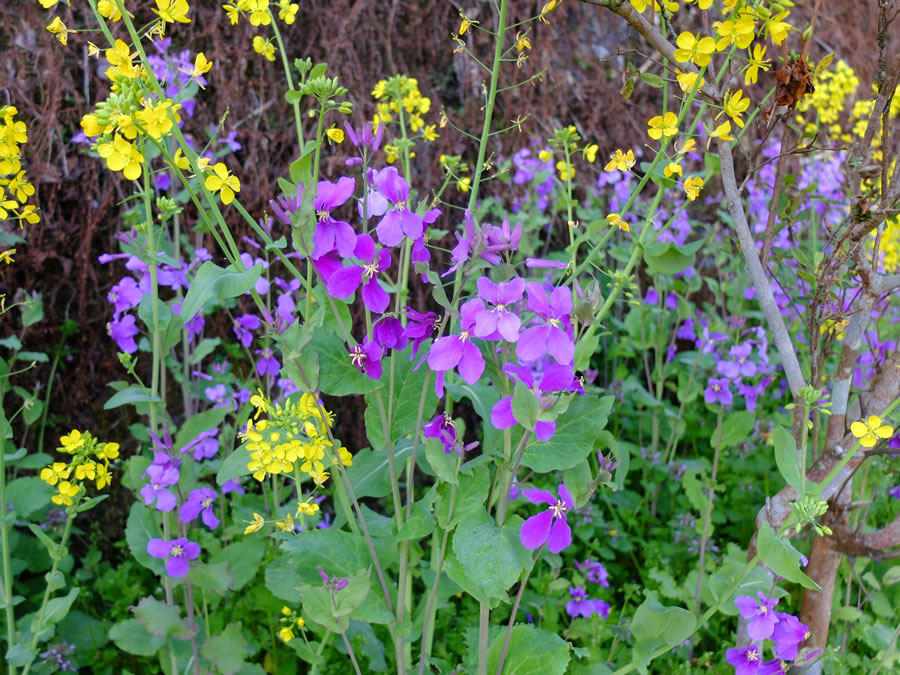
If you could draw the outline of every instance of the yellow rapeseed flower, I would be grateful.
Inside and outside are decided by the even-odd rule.
[[[703,186],[704,182],[702,178],[698,176],[692,176],[684,180],[683,188],[689,201],[694,201],[699,194]]]
[[[72,505],[73,501],[72,498],[78,494],[80,487],[65,480],[59,483],[58,488],[58,494],[52,496],[51,501],[58,505]]]
[[[676,68],[676,79],[683,92],[688,93],[693,90],[698,77],[699,77],[699,73],[687,72],[683,72]],[[699,84],[696,85],[698,91],[702,90],[705,84],[704,78],[700,78]]]
[[[69,30],[58,15],[46,26],[46,30],[56,35],[57,38],[62,45],[66,47],[67,43]]]
[[[756,84],[758,79],[758,71],[761,69],[766,72],[769,68],[770,60],[765,60],[766,46],[757,43],[753,48],[751,55],[748,51],[749,57],[745,79],[745,85]]]
[[[627,221],[623,220],[620,214],[616,212],[607,214],[607,221],[610,226],[614,226],[624,232],[630,232],[630,226]]]
[[[742,98],[743,94],[742,90],[738,90],[737,92],[731,93],[726,92],[724,99],[724,104],[723,111],[718,114],[716,120],[724,113],[730,117],[739,128],[743,128],[744,124],[741,115],[748,109],[750,102],[749,98]]]
[[[244,521],[248,523],[248,525],[245,529],[244,534],[248,535],[261,529],[265,525],[265,520],[257,513],[253,513],[253,521]]]
[[[469,19],[461,10],[460,12],[461,22],[458,31],[457,30],[458,35],[464,35],[468,31],[470,27],[479,24],[479,21]]]
[[[614,153],[610,155],[610,160],[605,167],[604,170],[608,172],[619,171],[627,171],[635,165],[636,161],[634,153],[631,149],[624,153],[618,148]]]
[[[276,61],[275,51],[275,47],[270,40],[265,39],[260,36],[255,36],[252,42],[252,46],[255,52],[263,55],[268,60],[272,62]]]
[[[894,431],[893,427],[886,425],[882,425],[882,420],[878,416],[872,415],[866,419],[851,423],[851,432],[853,436],[860,439],[860,446],[870,448],[875,446],[879,439],[885,439],[889,438],[893,435]]]
[[[682,63],[691,62],[700,67],[707,65],[711,61],[711,56],[716,50],[716,41],[711,37],[700,37],[687,31],[680,34],[676,40],[676,43],[679,49],[675,50],[674,55],[675,60]]]
[[[5,262],[7,265],[15,262],[12,256],[16,254],[17,249],[13,248],[0,252],[0,262]]]
[[[115,171],[122,171],[124,176],[130,180],[136,180],[141,176],[142,170],[143,155],[127,140],[117,133],[113,141],[101,144],[97,148],[98,154],[106,160],[109,169]]]
[[[114,0],[100,0],[98,3],[97,8],[100,14],[105,18],[113,22],[119,21],[122,17],[122,15],[117,6]]]
[[[651,139],[658,140],[663,136],[668,137],[677,134],[677,124],[678,116],[673,112],[668,112],[663,116],[655,116],[648,121],[648,134]]]
[[[679,177],[682,176],[682,167],[678,164],[674,162],[669,162],[664,168],[664,174],[666,177],[670,177],[676,173]]]
[[[212,167],[213,175],[208,175],[205,180],[204,187],[211,192],[219,192],[220,194],[222,203],[226,205],[232,203],[236,193],[240,191],[240,182],[238,178],[230,172],[223,163],[217,163]]]
[[[736,45],[739,49],[744,49],[748,47],[754,39],[756,24],[754,18],[750,15],[745,14],[736,20],[730,20],[720,23],[715,24],[716,31],[720,37],[716,45],[717,51],[722,51],[732,44]]]
[[[299,10],[299,4],[290,2],[290,0],[279,0],[278,4],[279,8],[278,18],[283,21],[287,25],[293,25],[296,20],[296,16]]]
[[[189,6],[186,0],[155,0],[157,8],[153,10],[165,23],[188,23],[191,21],[185,16],[189,10]]]

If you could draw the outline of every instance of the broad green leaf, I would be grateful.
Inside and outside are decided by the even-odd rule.
[[[821,590],[820,586],[800,570],[801,553],[792,546],[789,541],[783,538],[779,538],[767,521],[763,521],[758,532],[758,550],[763,563],[775,574],[812,590]]]
[[[353,455],[353,463],[346,471],[357,498],[368,497],[383,497],[391,494],[391,488],[388,457],[385,451],[374,452],[370,449],[364,449]],[[394,459],[397,466],[401,466],[411,453],[412,443],[407,442],[399,445],[394,451]]]
[[[302,599],[303,613],[310,620],[333,632],[340,633],[347,629],[347,620],[342,620],[343,626],[339,625],[333,614],[331,592],[320,584],[318,585],[303,585],[297,588]]]
[[[652,87],[657,88],[662,88],[664,85],[664,80],[660,76],[653,73],[645,72],[641,72],[639,76],[642,81],[646,84]]]
[[[520,424],[527,429],[532,430],[538,417],[539,409],[539,403],[533,392],[525,385],[518,381],[515,387],[511,405],[513,415]]]
[[[333,616],[337,618],[345,617],[353,613],[356,609],[362,605],[368,594],[370,589],[371,574],[370,569],[365,569],[348,578],[348,585],[336,593],[335,598],[335,605],[332,612]],[[348,623],[345,621],[345,628]]]
[[[582,508],[589,500],[591,495],[590,490],[590,485],[593,479],[592,471],[586,458],[576,465],[564,471],[563,476],[563,481],[572,494],[576,508]]]
[[[456,558],[463,567],[468,578],[482,587],[488,596],[498,598],[504,597],[507,589],[517,581],[524,567],[523,562],[530,563],[530,558],[519,541],[511,541],[494,523],[492,518],[482,509],[461,521],[453,536],[453,550]]]
[[[189,638],[190,634],[187,627],[186,620],[182,619],[179,606],[168,604],[151,596],[142,599],[134,609],[134,614],[139,624],[151,634],[158,637],[167,638],[172,636],[180,638]]]
[[[698,240],[689,244],[678,246],[673,242],[655,242],[645,247],[643,256],[646,263],[651,270],[659,274],[672,275],[682,272],[694,263],[695,255],[697,251],[703,243],[703,240]]]
[[[125,534],[129,549],[133,557],[142,565],[159,575],[163,574],[163,561],[150,556],[147,550],[147,544],[151,538],[156,538],[161,536],[154,514],[141,502],[136,502],[132,504],[126,527]]]
[[[533,625],[522,624],[514,626],[510,632],[508,648],[503,664],[502,675],[564,675],[570,659],[570,644],[555,633],[537,628]],[[507,631],[503,629],[491,642],[488,652],[487,672],[491,674],[497,673]]]
[[[265,543],[263,539],[258,537],[246,537],[231,543],[214,554],[210,559],[211,564],[227,563],[232,578],[233,590],[239,590],[257,575],[265,550]]]
[[[548,473],[573,467],[583,460],[593,451],[596,438],[604,428],[614,400],[614,396],[598,397],[587,395],[577,397],[573,400],[565,414],[561,415],[557,421],[555,433],[551,439],[543,442],[532,437],[523,453],[522,464],[539,473]]]
[[[214,668],[214,672],[224,675],[236,675],[241,669],[244,664],[244,658],[249,655],[249,645],[242,632],[242,624],[238,622],[229,624],[222,633],[206,640],[201,648],[201,653],[204,658],[211,663]]]
[[[747,562],[728,557],[716,572],[710,576],[703,588],[704,601],[708,604],[719,602],[719,611],[728,616],[736,616],[739,612],[733,601],[738,596],[747,595],[755,597],[758,591],[762,591],[768,596],[772,590],[772,579],[761,567],[757,566],[743,579],[735,590],[729,597],[723,597],[725,593],[743,573]],[[777,592],[781,589],[777,589],[774,597],[778,597]]]
[[[195,562],[191,567],[186,576],[186,580],[198,587],[219,595],[224,595],[226,591],[232,588],[234,583],[233,578],[226,563],[199,563]]]
[[[424,442],[425,454],[427,462],[437,478],[443,481],[454,485],[458,485],[458,480],[456,472],[457,460],[455,454],[446,452],[442,443],[439,439],[433,438],[425,438]]]
[[[695,615],[686,609],[679,607],[665,607],[657,600],[657,591],[645,591],[645,600],[635,611],[631,624],[632,635],[634,640],[633,649],[633,661],[644,673],[652,652],[661,646],[674,646],[681,643],[694,632],[696,621]]]
[[[802,478],[796,443],[791,433],[781,425],[776,425],[773,430],[773,436],[775,451],[775,458],[778,469],[787,484],[799,492],[802,488]]]
[[[435,530],[435,519],[432,513],[432,507],[437,495],[436,489],[432,488],[423,498],[413,504],[410,518],[406,520],[397,535],[397,541],[418,540],[428,535]]]
[[[250,474],[251,472],[248,467],[250,460],[250,454],[242,444],[233,450],[225,459],[220,466],[216,478],[217,484],[221,486],[229,480]]]
[[[487,494],[490,484],[490,474],[487,466],[480,466],[472,471],[472,476],[460,476],[459,485],[456,490],[452,515],[449,515],[449,507],[451,499],[451,486],[445,483],[438,485],[437,490],[439,497],[435,506],[435,514],[441,527],[445,529],[451,529],[458,523],[483,511],[483,505],[487,498]]]
[[[482,448],[486,451],[491,452],[500,447],[500,434],[491,423],[490,411],[501,397],[494,387],[480,382],[470,385],[461,380],[456,384],[444,386],[455,400],[459,400],[464,397],[469,399],[482,421],[481,429],[483,434]]]
[[[165,642],[167,638],[151,634],[135,619],[128,619],[113,625],[109,631],[109,636],[120,649],[130,654],[149,657],[154,655]]]
[[[20,518],[26,519],[51,503],[51,497],[57,490],[36,476],[27,476],[11,481],[6,487],[5,500],[8,509],[10,504]]]
[[[17,643],[5,652],[5,659],[10,666],[24,666],[30,664],[34,659],[34,651],[27,647],[21,643]]]
[[[137,386],[131,386],[114,394],[104,405],[104,410],[108,410],[128,404],[145,403],[158,403],[163,401],[159,396],[151,394],[149,389]]]
[[[79,593],[80,589],[74,586],[67,595],[50,599],[46,606],[44,618],[44,626],[58,623],[65,618]],[[34,622],[31,629],[36,632]],[[36,623],[37,617],[34,618]]]
[[[216,407],[194,415],[184,422],[175,437],[174,448],[179,450],[192,441],[201,433],[216,428],[221,424],[225,417],[231,410],[227,407]]]
[[[303,350],[309,343],[313,337],[314,326],[309,323],[302,324],[298,321],[289,325],[287,329],[277,337],[285,362],[299,357]]]
[[[200,267],[191,283],[185,298],[179,315],[183,323],[187,323],[199,313],[207,302],[214,300],[221,301],[242,295],[254,287],[262,272],[262,264],[257,264],[248,270],[238,271],[231,265],[227,268],[221,268],[211,261],[206,261]]]
[[[340,338],[330,331],[319,329],[315,333],[309,347],[318,354],[319,362],[319,388],[324,393],[335,396],[345,396],[349,394],[363,394],[368,393],[383,386],[381,381],[372,379],[360,372],[352,362],[348,348]]]
[[[752,413],[745,411],[741,411],[730,414],[723,421],[722,428],[721,447],[726,448],[733,447],[743,442],[749,435],[753,428],[755,417]],[[710,446],[715,448],[716,444],[716,429],[714,428],[710,437]]]

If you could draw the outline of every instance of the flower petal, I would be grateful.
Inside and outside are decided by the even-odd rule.
[[[520,531],[520,539],[522,544],[525,548],[533,550],[539,548],[547,540],[552,523],[553,515],[549,509],[527,519],[522,525]]]
[[[570,527],[564,518],[557,518],[553,524],[548,537],[548,550],[552,553],[558,553],[570,545],[572,541],[572,535]]]

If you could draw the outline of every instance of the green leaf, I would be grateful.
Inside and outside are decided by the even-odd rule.
[[[591,496],[590,485],[593,479],[592,473],[590,465],[586,458],[574,466],[565,470],[563,474],[563,482],[570,491],[575,501],[576,508],[580,508],[587,504]]]
[[[108,410],[128,404],[145,403],[158,403],[163,401],[159,396],[151,394],[149,389],[137,386],[130,386],[114,394],[104,405],[104,410]]]
[[[315,334],[310,344],[311,348],[318,354],[319,362],[319,388],[324,393],[335,396],[345,396],[349,394],[363,394],[368,393],[383,386],[381,382],[370,378],[358,370],[356,366],[352,364],[348,349],[340,338],[332,332],[320,329]]]
[[[31,663],[34,659],[35,655],[34,651],[30,649],[21,643],[17,643],[5,652],[5,658],[8,664],[12,666],[25,666]]]
[[[483,423],[481,426],[483,435],[482,449],[489,450],[500,447],[500,434],[491,423],[491,409],[501,397],[494,387],[480,382],[473,385],[461,381],[457,384],[446,385],[446,389],[455,400],[459,400],[464,397],[469,399]]]
[[[725,593],[743,573],[747,562],[728,557],[716,572],[710,576],[708,581],[704,586],[704,599],[708,604],[719,603],[719,611],[728,616],[735,616],[740,612],[733,602],[737,596],[748,595],[755,597],[758,591],[762,591],[767,595],[771,594],[772,582],[771,577],[759,566],[755,567],[740,583],[730,596],[723,597]],[[708,589],[709,597],[705,597]]]
[[[64,596],[50,599],[47,603],[44,616],[44,622],[43,626],[36,626],[37,620],[37,615],[32,624],[32,631],[37,632],[45,626],[58,623],[65,618],[79,593],[80,588],[74,587]]]
[[[426,460],[437,478],[447,483],[458,485],[458,479],[456,473],[457,459],[453,453],[447,453],[444,449],[443,443],[439,439],[433,438],[425,438],[424,443]]]
[[[683,271],[694,264],[695,254],[702,244],[704,240],[698,240],[689,244],[678,246],[673,242],[655,242],[646,246],[644,250],[644,260],[650,269],[658,274],[673,275]]]
[[[260,568],[260,564],[265,552],[265,544],[263,539],[258,537],[246,537],[246,538],[233,542],[215,553],[210,559],[211,564],[227,564],[232,577],[232,587],[235,591],[239,590],[255,577]]]
[[[375,452],[370,449],[364,449],[353,455],[353,464],[346,469],[347,474],[357,498],[368,497],[383,497],[391,494],[391,488],[388,457],[385,451]],[[412,444],[407,442],[395,448],[394,455],[395,463],[399,466],[411,454]]]
[[[665,607],[657,600],[657,591],[645,591],[645,600],[635,611],[631,624],[632,635],[634,639],[633,650],[633,662],[643,670],[649,662],[652,652],[661,646],[674,646],[681,643],[694,632],[696,621],[695,615],[686,609],[678,607]]]
[[[775,457],[777,468],[787,484],[799,492],[802,491],[802,477],[796,443],[791,433],[781,425],[775,425],[773,432],[773,437],[775,449]]]
[[[333,615],[331,594],[329,590],[323,586],[301,585],[298,590],[302,599],[303,611],[306,617],[330,631],[338,633],[342,632],[348,627],[339,625]]]
[[[150,634],[158,637],[167,638],[172,636],[185,639],[190,637],[186,622],[181,616],[180,607],[168,604],[153,597],[149,596],[142,599],[133,610],[138,623],[146,629]]]
[[[515,625],[509,633],[509,642],[502,670],[503,675],[564,675],[570,659],[570,644],[556,634],[531,625]],[[487,673],[493,674],[497,672],[507,631],[503,629],[492,642],[488,651]]]
[[[164,643],[166,638],[151,634],[135,619],[128,619],[113,625],[109,631],[109,636],[120,649],[130,654],[149,657],[154,655]]]
[[[182,321],[186,323],[199,313],[207,302],[214,300],[221,301],[239,296],[249,291],[258,280],[262,272],[262,264],[257,264],[248,270],[237,271],[232,264],[227,268],[221,268],[211,261],[206,261],[200,267],[190,285],[179,315]]]
[[[59,545],[55,542],[42,530],[36,525],[32,523],[28,523],[28,526],[31,531],[44,545],[47,550],[49,555],[52,560],[59,560],[64,557],[61,553]],[[58,588],[62,586],[57,586]]]
[[[226,563],[208,564],[195,562],[190,568],[186,576],[186,580],[201,588],[221,596],[228,590],[233,588],[233,578]]]
[[[235,448],[225,459],[220,466],[216,476],[217,485],[221,486],[229,480],[250,474],[251,472],[248,467],[250,459],[250,454],[242,445]]]
[[[399,439],[415,430],[420,404],[422,403],[422,419],[424,423],[432,417],[437,403],[437,397],[432,386],[425,386],[427,378],[432,385],[433,379],[431,371],[425,367],[413,371],[414,363],[408,358],[413,347],[409,346],[401,352],[395,352],[389,357],[393,359],[394,393],[392,408],[390,440],[394,446]],[[366,410],[364,416],[367,436],[373,449],[380,450],[385,447],[384,432],[375,393],[366,394]],[[383,405],[388,406],[387,396],[382,392]],[[390,369],[390,365],[386,363],[384,369]]]
[[[743,442],[749,435],[753,428],[755,417],[752,413],[745,411],[740,411],[731,414],[723,420],[722,429],[721,448],[733,447]],[[716,430],[714,429],[710,437],[710,446],[715,448],[716,444]]]
[[[583,460],[593,451],[595,439],[604,428],[614,399],[613,395],[600,398],[593,396],[580,396],[573,400],[565,414],[559,417],[554,435],[550,440],[542,442],[533,437],[528,443],[523,454],[522,464],[539,473],[548,473],[573,467]]]
[[[889,568],[882,578],[882,583],[886,586],[893,585],[900,582],[900,567],[894,566]]]
[[[336,593],[335,598],[335,604],[332,613],[335,618],[345,617],[349,615],[362,605],[370,590],[371,574],[370,569],[361,570],[348,579],[348,584],[341,590]],[[347,626],[346,620],[343,625]]]
[[[173,447],[177,450],[179,450],[192,441],[200,434],[217,427],[221,424],[227,414],[231,412],[229,407],[216,407],[194,415],[185,421],[176,435]]]
[[[665,83],[663,79],[660,76],[653,73],[645,72],[641,72],[639,75],[641,80],[646,84],[652,87],[657,88],[662,88]]]
[[[763,563],[775,574],[812,590],[821,590],[820,586],[800,570],[800,561],[803,556],[785,539],[778,537],[768,522],[764,520],[758,531],[758,550]]]
[[[418,540],[428,535],[434,531],[435,523],[435,519],[432,513],[433,504],[437,496],[437,491],[433,488],[426,493],[423,498],[413,504],[411,514],[409,519],[405,521],[396,537],[398,541]]]
[[[526,429],[533,430],[540,409],[538,401],[535,395],[527,386],[518,381],[515,386],[514,392],[511,404],[513,416]]]
[[[211,663],[217,673],[224,675],[236,675],[241,669],[244,664],[244,657],[249,655],[249,645],[242,632],[242,624],[238,622],[229,624],[222,633],[206,640],[201,649],[202,656]]]
[[[142,502],[136,502],[132,505],[126,526],[125,533],[127,543],[133,557],[142,565],[159,575],[163,574],[163,561],[150,556],[147,550],[147,545],[150,539],[161,536],[153,513]]]
[[[277,339],[281,349],[284,360],[287,361],[299,358],[303,350],[313,338],[314,326],[308,322],[301,325],[299,321],[291,324]]]
[[[8,484],[5,499],[7,506],[11,505],[20,518],[26,519],[51,503],[51,497],[55,492],[54,488],[36,476],[28,476],[13,480]]]
[[[462,566],[468,578],[482,587],[489,597],[503,598],[507,589],[516,582],[525,566],[523,562],[530,564],[530,557],[518,540],[510,541],[494,523],[492,518],[482,509],[461,521],[453,536],[453,550],[457,560]]]
[[[435,506],[435,514],[441,527],[445,529],[452,529],[458,523],[483,511],[483,505],[487,499],[490,482],[490,474],[487,466],[480,466],[472,471],[472,476],[462,476],[456,491],[452,516],[449,516],[449,509],[451,493],[451,486],[445,483],[437,486],[439,497]]]

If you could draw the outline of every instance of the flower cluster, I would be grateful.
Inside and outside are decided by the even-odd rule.
[[[281,610],[281,615],[279,619],[281,627],[278,633],[280,639],[285,642],[289,642],[295,638],[295,631],[297,628],[302,629],[305,627],[305,620],[290,608],[284,605]]]
[[[98,490],[111,484],[111,476],[109,471],[110,461],[119,456],[119,444],[99,441],[87,431],[72,430],[70,433],[61,437],[58,451],[72,456],[68,462],[55,462],[43,469],[40,474],[41,479],[50,485],[57,487],[57,493],[51,497],[52,502],[61,506],[72,506],[84,493],[83,488],[86,482],[92,481]]]
[[[0,107],[0,222],[10,219],[18,221],[20,228],[24,227],[24,223],[37,224],[40,220],[36,205],[26,203],[35,193],[35,188],[27,179],[21,164],[22,156],[22,147],[28,140],[26,123],[16,118],[18,110],[15,106],[5,105]],[[0,253],[0,260],[5,260],[8,264],[14,261],[11,256],[15,253],[15,248]]]
[[[376,101],[377,112],[372,121],[373,128],[376,132],[382,124],[398,123],[402,131],[401,141],[409,142],[407,131],[429,142],[436,140],[438,136],[436,124],[426,124],[424,116],[431,110],[431,100],[420,92],[417,79],[402,75],[396,75],[390,78],[377,82],[371,94]],[[398,146],[398,139],[384,145],[388,163],[393,163],[405,149]],[[410,157],[415,155],[411,152]]]
[[[774,642],[773,651],[775,656],[773,660],[762,662],[762,649],[754,645],[743,648],[729,648],[726,653],[726,659],[736,670],[736,675],[773,675],[777,673],[786,673],[798,656],[799,645],[810,636],[809,628],[792,615],[773,610],[779,601],[766,597],[760,590],[756,599],[751,596],[739,596],[734,601],[742,617],[749,622],[747,630],[751,640],[758,641],[770,639]]]

